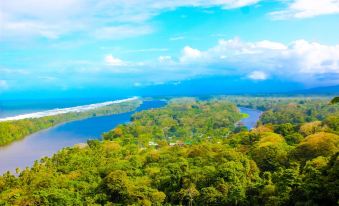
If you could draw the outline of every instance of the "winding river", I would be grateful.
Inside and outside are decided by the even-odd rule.
[[[154,100],[152,101],[144,101],[143,103],[136,111],[108,116],[97,117],[65,123],[33,134],[21,140],[4,147],[0,147],[0,174],[1,174],[7,171],[15,172],[15,168],[24,168],[33,165],[34,161],[46,156],[50,156],[62,148],[72,146],[76,144],[85,142],[89,139],[101,139],[101,134],[110,130],[120,124],[129,122],[132,115],[136,112],[153,108],[158,108],[163,106],[167,103],[163,101]]]
[[[76,144],[85,142],[89,139],[101,139],[101,134],[110,130],[120,124],[129,122],[132,115],[136,112],[153,108],[158,108],[163,106],[167,103],[163,101],[154,100],[152,101],[144,101],[143,103],[136,111],[108,116],[97,117],[65,123],[33,134],[20,141],[15,142],[5,147],[0,147],[0,174],[1,174],[7,171],[15,172],[15,168],[24,168],[33,165],[34,161],[46,156],[50,156],[62,148],[72,146]],[[241,112],[249,114],[249,118],[244,118],[241,122],[249,129],[254,128],[261,114],[261,111],[247,108],[239,107]]]

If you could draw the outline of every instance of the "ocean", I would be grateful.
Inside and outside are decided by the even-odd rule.
[[[94,117],[86,119],[69,122],[35,133],[23,139],[2,147],[0,147],[0,174],[9,171],[14,172],[17,167],[23,169],[32,165],[34,161],[46,156],[51,156],[59,150],[65,147],[69,147],[79,143],[84,143],[89,139],[100,139],[102,134],[116,127],[117,125],[126,123],[130,121],[132,115],[136,112],[154,108],[158,108],[164,106],[167,102],[156,100],[151,101],[144,101],[142,105],[135,111],[107,116]]]
[[[50,99],[28,100],[30,99],[24,100],[0,100],[0,118],[9,117],[25,114],[55,109],[60,108],[58,109],[85,105],[99,103],[108,101],[112,101],[120,99],[129,98],[127,97],[120,97],[118,98],[91,98],[69,99]]]

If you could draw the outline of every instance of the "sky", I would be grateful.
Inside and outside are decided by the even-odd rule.
[[[294,90],[339,84],[339,0],[170,0],[23,0],[0,0],[0,97],[14,98],[79,96],[113,94],[147,94],[178,91],[185,91],[195,93],[200,91],[226,93],[246,91],[259,92]]]

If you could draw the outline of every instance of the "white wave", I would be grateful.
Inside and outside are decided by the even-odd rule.
[[[19,115],[11,117],[1,118],[0,117],[0,122],[17,120],[33,118],[38,118],[47,116],[51,116],[55,115],[68,113],[73,112],[81,112],[90,110],[95,109],[101,107],[107,106],[112,104],[116,104],[124,102],[132,101],[138,99],[138,97],[131,97],[133,98],[129,98],[120,100],[110,101],[99,103],[86,105],[59,109],[55,109],[39,112],[32,113]]]

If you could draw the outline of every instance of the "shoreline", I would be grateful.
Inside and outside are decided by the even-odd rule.
[[[139,99],[138,97],[132,97],[130,98],[129,98],[118,100],[104,102],[93,104],[78,106],[66,108],[59,109],[55,109],[38,112],[31,113],[18,115],[9,117],[0,118],[0,122],[13,121],[17,120],[30,119],[34,119],[48,116],[52,116],[61,114],[82,112],[102,107],[107,106],[114,104],[118,104],[120,103],[127,102]]]
[[[102,139],[102,134],[109,131],[117,126],[121,124],[126,124],[131,122],[131,117],[135,112],[162,107],[162,105],[154,106],[150,105],[142,108],[141,106],[146,102],[153,102],[151,101],[143,101],[139,107],[131,111],[104,116],[98,116],[66,122],[38,131],[27,136],[22,139],[13,142],[7,145],[0,146],[0,165],[2,164],[2,168],[0,167],[0,175],[8,171],[15,175],[15,168],[18,167],[22,169],[32,166],[35,160],[39,160],[44,157],[50,157],[65,147],[73,147],[77,144],[84,143],[89,139]],[[16,164],[13,166],[9,158],[13,158],[14,156]],[[93,134],[89,133],[85,130],[93,130],[87,128],[95,128]],[[71,129],[64,125],[73,125]],[[109,122],[112,121],[112,124],[104,124],[104,122]],[[96,130],[98,126],[100,129]],[[27,152],[29,155],[25,156]],[[91,123],[87,123],[89,120]]]

